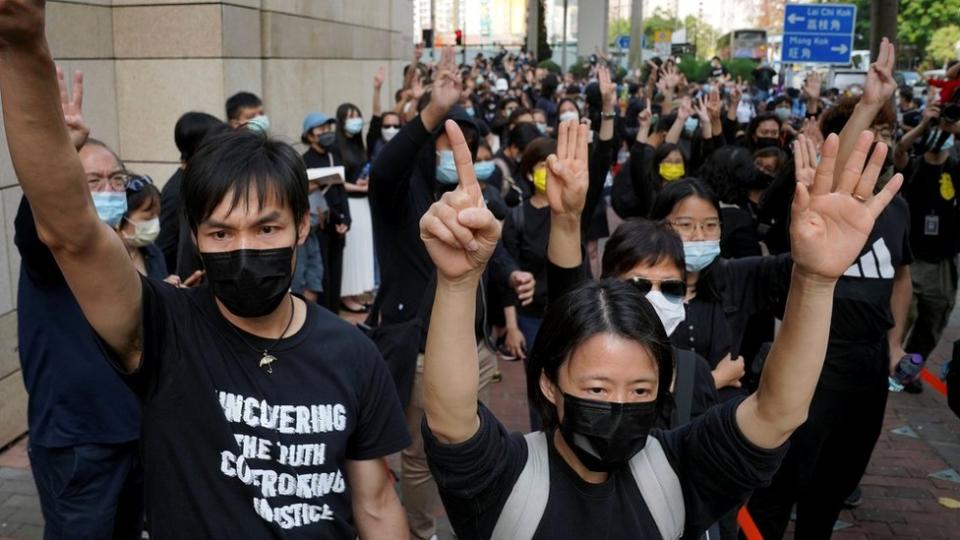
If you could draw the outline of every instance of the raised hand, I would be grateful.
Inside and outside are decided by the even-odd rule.
[[[814,179],[817,167],[817,151],[813,141],[805,135],[799,135],[794,143],[794,156],[795,174],[796,182],[802,184],[809,189],[813,186]]]
[[[44,39],[44,0],[0,0],[0,47],[12,47],[20,45],[37,43]]]
[[[589,125],[568,121],[558,125],[558,135],[557,152],[547,158],[547,195],[552,215],[558,218],[574,218],[579,219],[584,207],[589,184],[588,153],[588,143]]]
[[[821,90],[822,82],[819,74],[815,72],[811,72],[807,76],[804,83],[803,90],[808,99],[819,99]]]
[[[382,86],[385,79],[385,67],[380,65],[374,77],[373,81],[375,89],[380,89]]]
[[[700,123],[706,134],[707,127],[711,125],[711,113],[706,102],[705,102],[702,97],[696,99],[693,104],[693,108],[700,120]]]
[[[709,93],[707,97],[706,105],[709,115],[712,120],[719,120],[722,109],[722,101],[718,90],[715,89]]]
[[[673,92],[681,81],[681,75],[675,66],[670,65],[666,65],[663,70],[662,79],[668,91]]]
[[[647,101],[645,109],[638,115],[638,122],[640,126],[645,126],[649,127],[652,121],[652,117],[651,100],[645,100]]]
[[[617,97],[616,90],[617,88],[616,83],[612,82],[609,70],[605,64],[601,64],[597,71],[599,88],[601,92],[603,107],[605,111],[612,111],[615,105]]]
[[[83,73],[78,70],[74,72],[72,92],[72,97],[68,92],[63,71],[58,65],[56,70],[64,121],[74,147],[78,150],[84,145],[89,137],[90,129],[84,120],[82,113],[83,91]]]
[[[886,38],[882,39],[877,59],[870,67],[863,88],[863,94],[860,101],[867,105],[881,106],[891,98],[897,87],[893,74],[895,66],[895,50],[893,44]]]
[[[448,283],[455,283],[479,277],[492,254],[500,236],[500,224],[485,206],[480,186],[475,175],[469,148],[459,127],[453,120],[447,120],[445,124],[446,133],[453,150],[459,181],[457,188],[444,194],[438,202],[434,203],[420,221],[420,233],[427,250],[438,271],[438,277]]]
[[[792,209],[791,237],[792,253],[796,270],[811,277],[832,280],[838,279],[860,254],[878,217],[900,189],[903,179],[901,174],[895,175],[880,192],[874,195],[873,191],[887,152],[887,145],[877,144],[869,161],[864,167],[874,137],[871,131],[865,131],[859,136],[854,150],[847,162],[839,165],[843,168],[836,188],[831,192],[838,151],[839,138],[832,133],[823,144],[821,160],[815,174],[812,187],[808,189],[803,183],[798,182]]]
[[[443,49],[440,62],[434,77],[431,93],[431,104],[439,108],[443,115],[459,102],[462,88],[461,78],[455,62],[453,49],[448,47]]]

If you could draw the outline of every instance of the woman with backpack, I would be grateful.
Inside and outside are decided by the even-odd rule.
[[[500,225],[483,205],[467,147],[455,123],[445,125],[456,157],[460,186],[433,205],[420,222],[421,236],[438,272],[436,296],[426,343],[423,442],[447,512],[458,538],[664,538],[695,537],[772,477],[785,450],[784,443],[805,418],[825,355],[835,283],[862,249],[875,220],[903,182],[896,176],[876,197],[872,192],[886,149],[877,149],[861,173],[873,135],[862,134],[848,166],[837,164],[838,137],[827,139],[813,187],[799,186],[793,208],[792,243],[795,267],[782,330],[771,352],[757,393],[725,403],[678,430],[652,429],[669,385],[660,375],[672,372],[673,352],[657,313],[636,286],[615,279],[585,284],[551,303],[529,358],[528,393],[543,414],[544,430],[526,435],[510,435],[489,411],[477,402],[478,373],[473,319],[479,278],[498,241]],[[570,269],[582,265],[581,216],[588,184],[587,129],[565,121],[560,128],[557,153],[548,159],[548,196],[552,213],[548,257],[555,267]],[[829,186],[836,166],[845,172],[835,191]]]

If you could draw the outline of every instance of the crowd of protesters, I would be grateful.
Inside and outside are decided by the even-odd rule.
[[[957,296],[958,208],[954,182],[960,170],[954,139],[960,131],[960,95],[953,95],[960,64],[949,70],[941,91],[921,103],[894,82],[895,49],[886,39],[862,86],[828,89],[814,72],[796,89],[776,85],[769,65],[759,64],[750,81],[733,80],[716,58],[706,81],[688,81],[673,58],[651,59],[642,70],[626,73],[600,56],[579,77],[538,66],[527,52],[498,54],[458,65],[449,49],[432,62],[419,46],[393,94],[382,67],[372,80],[373,104],[344,103],[330,111],[305,111],[296,150],[270,129],[270,103],[247,91],[227,99],[224,120],[200,111],[182,114],[173,133],[182,164],[162,187],[132,170],[88,128],[82,112],[83,76],[60,73],[45,46],[43,2],[2,0],[0,9],[0,85],[8,147],[24,194],[16,218],[16,245],[22,258],[18,304],[19,353],[29,397],[30,455],[49,538],[195,538],[434,538],[441,503],[459,538],[737,538],[737,513],[745,505],[764,538],[782,538],[795,509],[797,538],[829,538],[841,507],[859,504],[858,486],[879,436],[889,389],[922,392],[915,369],[938,345]],[[531,433],[511,435],[487,408],[500,361],[524,362]],[[400,471],[391,471],[386,457],[400,453]],[[354,326],[338,316],[347,313],[366,317]]]

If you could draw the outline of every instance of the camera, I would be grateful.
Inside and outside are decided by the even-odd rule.
[[[960,103],[952,102],[943,107],[940,117],[943,122],[952,124],[960,121]]]

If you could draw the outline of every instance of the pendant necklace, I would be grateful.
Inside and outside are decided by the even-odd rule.
[[[284,337],[291,326],[294,318],[295,308],[292,294],[290,295],[291,313],[290,318],[285,328],[278,339],[272,343],[269,347],[262,350],[262,356],[259,362],[259,367],[264,368],[268,374],[272,374],[272,364],[278,360],[276,356],[270,354],[270,350],[275,348]],[[242,343],[260,354],[261,350],[249,344],[232,325],[228,321],[228,324],[234,331]]]

